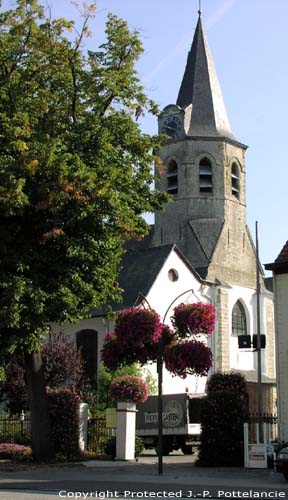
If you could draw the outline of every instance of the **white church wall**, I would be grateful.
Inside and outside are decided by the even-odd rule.
[[[189,292],[178,298],[168,311],[165,323],[171,326],[171,318],[174,308],[181,303],[201,302],[210,303],[212,299],[208,296],[213,290],[205,288],[205,293],[201,283],[185,264],[176,252],[171,252],[149,292],[147,298],[151,307],[157,311],[163,321],[165,314],[171,303],[181,294],[187,290],[193,290],[193,292]],[[164,367],[163,374],[163,394],[183,393],[184,391],[201,393],[205,392],[205,388],[207,377],[186,376],[188,377],[183,379],[171,375]],[[169,278],[168,272],[172,269],[176,270],[179,276],[177,281],[172,282]],[[156,363],[147,367],[155,379],[157,375]]]
[[[237,286],[231,286],[229,293],[229,320],[230,342],[230,364],[231,368],[246,371],[257,370],[257,352],[243,350],[238,348],[238,337],[232,335],[232,311],[236,302],[240,300],[246,312],[247,328],[247,334],[252,336],[257,333],[257,316],[256,309],[257,307],[255,290]],[[270,377],[275,377],[274,333],[273,324],[271,328],[271,322],[274,319],[270,317],[273,312],[273,295],[269,293],[261,293],[260,298],[260,332],[266,336],[266,348],[261,351],[262,373]]]
[[[235,304],[238,300],[241,302],[245,309],[247,325],[247,334],[252,336],[255,331],[254,320],[256,313],[255,290],[238,286],[232,285],[229,291],[229,296],[228,305],[229,309],[228,313],[229,319],[230,347],[230,365],[231,369],[244,370],[255,370],[254,356],[253,352],[248,352],[238,348],[238,337],[232,334],[232,311]]]

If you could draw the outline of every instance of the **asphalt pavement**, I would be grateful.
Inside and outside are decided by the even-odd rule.
[[[80,464],[41,466],[28,466],[22,470],[5,469],[0,467],[0,500],[45,500],[59,498],[81,500],[95,498],[101,499],[116,498],[128,500],[141,498],[148,499],[178,498],[207,499],[227,499],[235,498],[252,499],[256,498],[281,499],[288,500],[288,483],[283,476],[272,469],[250,469],[230,467],[196,467],[192,457],[175,454],[164,458],[163,475],[158,475],[158,460],[156,456],[145,455],[136,462],[98,461],[93,461]]]

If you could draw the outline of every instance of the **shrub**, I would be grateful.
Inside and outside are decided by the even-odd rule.
[[[23,459],[27,458],[32,460],[31,448],[29,447],[17,444],[5,443],[1,443],[0,446],[0,459],[20,460]]]
[[[203,403],[201,415],[201,443],[199,457],[199,465],[218,466],[239,466],[243,465],[244,454],[243,431],[243,425],[248,408],[248,393],[245,379],[240,373],[215,373],[209,380],[206,387],[207,391],[207,396]]]
[[[244,454],[243,433],[244,415],[242,402],[238,395],[231,392],[220,391],[208,394],[203,403],[201,417],[201,443],[199,455],[198,465],[205,466],[243,466]]]
[[[116,400],[125,401],[142,402],[146,401],[149,395],[149,389],[147,383],[139,377],[131,375],[123,375],[112,380],[111,385],[111,391],[112,395]]]
[[[43,346],[42,353],[45,383],[49,388],[62,387],[77,387],[77,390],[81,390],[85,384],[84,370],[84,366],[81,354],[77,349],[75,342],[60,333],[50,335],[49,341]],[[13,356],[8,362],[6,370],[6,380],[0,383],[0,400],[8,401],[8,407],[12,415],[20,414],[22,410],[29,410],[28,395],[28,390],[25,379],[24,357],[21,355]]]
[[[105,448],[105,454],[112,458],[116,458],[116,437],[114,436],[107,441]],[[135,436],[135,457],[139,456],[143,451],[145,447],[142,438]]]
[[[79,457],[80,452],[79,445],[79,441],[80,419],[79,414],[80,398],[74,389],[57,389],[49,390],[48,395],[49,407],[52,432],[56,454],[62,455],[69,459],[73,459]]]

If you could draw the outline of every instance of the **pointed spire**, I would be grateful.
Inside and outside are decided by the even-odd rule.
[[[213,60],[202,25],[201,16],[201,0],[199,3],[199,17],[193,40],[192,46],[188,56],[187,63],[177,99],[177,105],[184,109],[190,106],[191,114],[188,133],[189,136],[223,136],[233,138],[230,127],[222,95]]]

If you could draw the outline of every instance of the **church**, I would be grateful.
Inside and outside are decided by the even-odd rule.
[[[123,293],[123,303],[112,305],[115,312],[138,304],[155,309],[168,324],[174,306],[182,302],[195,302],[200,301],[214,304],[217,310],[217,327],[211,341],[214,362],[211,373],[237,371],[245,375],[249,387],[250,412],[257,412],[257,351],[238,348],[238,335],[254,335],[257,329],[256,314],[256,252],[246,221],[246,184],[245,153],[248,147],[236,140],[231,130],[213,60],[202,24],[201,10],[199,16],[176,102],[166,106],[158,117],[159,133],[166,136],[159,153],[162,164],[161,168],[155,167],[157,188],[170,194],[171,200],[162,212],[155,213],[155,223],[151,228],[149,235],[141,242],[129,242],[122,264],[123,268],[119,280]],[[276,396],[275,381],[275,351],[273,305],[273,295],[265,280],[263,270],[260,265],[260,333],[266,336],[266,348],[262,350],[263,412],[271,412],[275,407]],[[105,334],[113,330],[113,324],[103,312],[92,311],[92,316],[78,324],[65,327],[64,332],[75,334],[78,344],[86,355],[91,372],[96,371]],[[163,393],[204,392],[206,379],[191,376],[183,381],[164,372]],[[156,368],[147,366],[151,373],[156,376]]]

